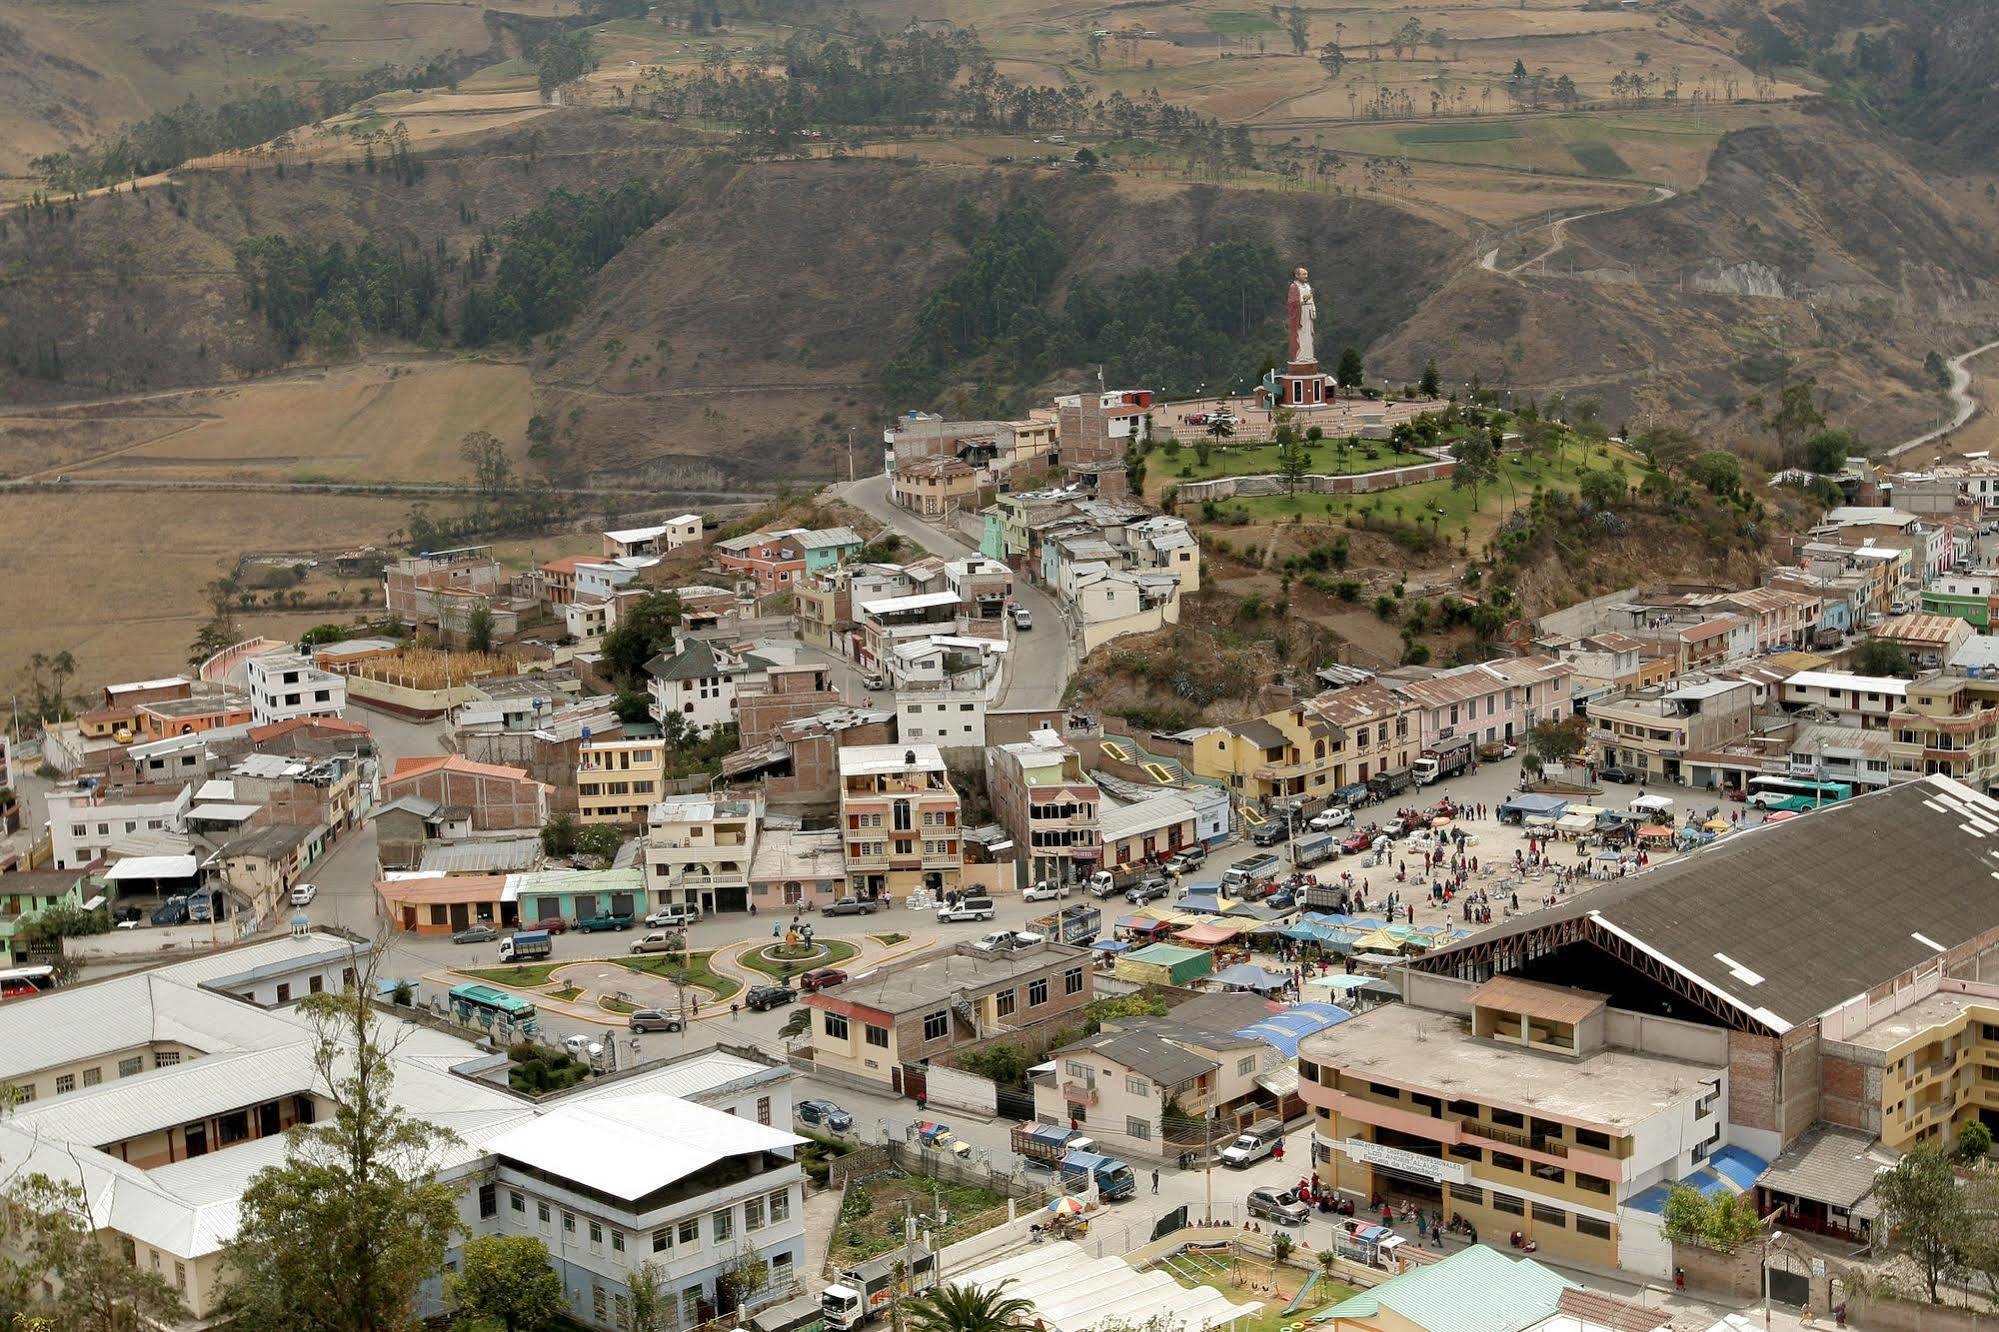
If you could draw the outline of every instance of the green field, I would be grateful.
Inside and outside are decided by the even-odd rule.
[[[1603,176],[1628,176],[1632,173],[1629,163],[1608,143],[1590,142],[1568,144],[1568,151],[1583,168],[1592,175]]]
[[[1211,449],[1208,465],[1202,466],[1197,455],[1196,441],[1183,441],[1177,457],[1156,448],[1151,456],[1152,473],[1166,484],[1233,475],[1275,474],[1279,471],[1277,446],[1266,444]],[[1310,472],[1328,475],[1342,475],[1381,470],[1433,461],[1422,455],[1404,452],[1381,441],[1364,441],[1357,447],[1350,447],[1342,441],[1327,439],[1306,444],[1311,458]],[[1191,476],[1182,476],[1183,470],[1191,470]]]
[[[1420,126],[1395,131],[1396,140],[1405,145],[1489,142],[1521,138],[1520,125],[1510,122],[1484,121],[1467,123]]]
[[[1206,24],[1211,32],[1227,35],[1240,36],[1279,30],[1280,25],[1265,13],[1253,11],[1219,11],[1206,15]]]
[[[1331,146],[1350,153],[1395,156],[1460,165],[1609,179],[1691,177],[1700,169],[1725,126],[1668,112],[1636,110],[1625,112],[1580,112],[1527,118],[1447,121],[1405,125],[1374,124],[1343,126],[1327,134]]]

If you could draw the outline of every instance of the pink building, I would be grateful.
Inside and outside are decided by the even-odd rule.
[[[1539,723],[1571,715],[1571,682],[1574,672],[1572,665],[1550,655],[1500,659],[1437,672],[1423,678],[1398,681],[1393,674],[1382,681],[1420,710],[1422,745],[1427,750],[1441,742],[1468,736],[1476,743],[1518,740]]]

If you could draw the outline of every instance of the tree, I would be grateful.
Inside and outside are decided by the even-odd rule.
[[[1684,470],[1696,455],[1699,445],[1689,432],[1675,426],[1662,426],[1649,429],[1637,436],[1633,444],[1659,471],[1670,474]]]
[[[532,1236],[487,1235],[471,1239],[463,1245],[460,1271],[449,1280],[449,1291],[467,1315],[498,1323],[508,1332],[534,1332],[557,1325],[564,1316],[566,1303],[561,1278],[551,1265],[548,1250],[541,1240]]]
[[[1923,365],[1925,373],[1929,376],[1939,389],[1948,390],[1952,385],[1953,377],[1947,364],[1939,352],[1932,350],[1926,355]]]
[[[1912,1148],[1894,1167],[1877,1175],[1876,1191],[1882,1209],[1882,1228],[1922,1273],[1931,1303],[1938,1303],[1940,1282],[1961,1270],[1961,1254],[1975,1239],[1977,1230],[1964,1190],[1959,1187],[1949,1156],[1937,1146],[1925,1144]]]
[[[490,605],[482,599],[474,605],[467,618],[466,641],[468,650],[479,653],[490,653],[493,647],[495,623],[494,613]]]
[[[1566,718],[1541,722],[1529,730],[1526,739],[1528,749],[1545,764],[1561,763],[1583,750],[1587,737],[1587,719],[1579,715],[1572,715]]]
[[[1592,507],[1601,510],[1611,510],[1621,503],[1627,495],[1627,486],[1623,479],[1615,473],[1606,469],[1588,469],[1581,474],[1579,482],[1580,495],[1583,501]]]
[[[1092,27],[1086,37],[1086,49],[1088,58],[1093,68],[1101,68],[1103,52],[1106,40],[1105,35],[1101,30]]]
[[[539,53],[537,64],[538,83],[544,98],[561,86],[595,70],[599,65],[590,33],[572,32],[555,37],[544,44]]]
[[[1318,61],[1326,71],[1329,77],[1337,79],[1347,62],[1347,58],[1340,44],[1336,42],[1327,42],[1320,49]]]
[[[1911,677],[1915,669],[1905,650],[1896,642],[1870,637],[1856,649],[1853,656],[1853,670],[1861,675]]]
[[[1452,476],[1452,488],[1468,488],[1472,491],[1474,508],[1478,506],[1479,487],[1498,479],[1499,475],[1498,454],[1489,437],[1481,433],[1474,433],[1452,445],[1450,451],[1457,464]]]
[[[649,694],[642,691],[627,691],[616,693],[611,706],[613,711],[620,721],[629,724],[644,724],[650,722],[650,710],[652,701]]]
[[[1012,1328],[1032,1322],[1034,1307],[1029,1301],[1003,1294],[1012,1281],[1004,1281],[984,1288],[969,1284],[952,1284],[939,1287],[907,1303],[904,1323],[914,1332],[1009,1332]]]
[[[1310,48],[1309,37],[1309,17],[1300,6],[1292,5],[1285,13],[1285,24],[1295,55],[1305,55]]]
[[[1825,426],[1826,420],[1814,403],[1815,378],[1809,376],[1799,382],[1787,385],[1781,390],[1777,407],[1762,422],[1763,427],[1776,437],[1783,466],[1794,466],[1798,463],[1797,445],[1812,432]]]
[[[1211,417],[1206,433],[1217,444],[1225,443],[1234,433],[1234,425],[1231,417],[1218,413]]]
[[[1348,345],[1342,351],[1335,374],[1338,385],[1344,389],[1356,389],[1364,385],[1364,363],[1360,352],[1354,345]]]
[[[624,840],[622,832],[616,826],[605,824],[590,824],[577,827],[573,840],[573,850],[576,855],[598,859],[608,862],[616,855]]]
[[[1669,1238],[1681,1242],[1697,1242],[1726,1252],[1752,1239],[1762,1228],[1752,1199],[1743,1195],[1724,1194],[1709,1198],[1690,1185],[1676,1183],[1669,1192],[1664,1204],[1662,1229]]]
[[[675,1322],[673,1296],[661,1289],[667,1273],[658,1263],[648,1260],[630,1273],[627,1279],[629,1306],[624,1332],[664,1332]]]
[[[1958,1159],[1969,1166],[1983,1162],[1991,1152],[1993,1139],[1992,1133],[1980,1120],[1972,1119],[1966,1121],[1958,1133],[1955,1146],[1955,1152]]]
[[[0,1262],[0,1306],[13,1316],[7,1327],[60,1329],[64,1332],[124,1332],[156,1322],[173,1324],[186,1316],[177,1291],[161,1275],[139,1268],[102,1240],[81,1186],[36,1172],[11,1181],[2,1199],[11,1219],[8,1257]]]
[[[543,825],[540,834],[545,854],[551,857],[565,857],[572,854],[577,846],[578,826],[574,817],[566,813],[556,813]]]
[[[1836,474],[1844,470],[1846,458],[1861,452],[1859,441],[1847,430],[1827,428],[1819,430],[1806,440],[1804,447],[1803,466],[1811,472],[1822,475]]]
[[[1741,475],[1739,462],[1733,454],[1723,449],[1711,449],[1699,454],[1689,469],[1689,477],[1713,494],[1726,496],[1734,494],[1740,486]]]
[[[1425,398],[1434,399],[1440,396],[1441,390],[1439,371],[1435,359],[1430,358],[1425,365],[1419,386],[1419,390]]]
[[[454,1186],[438,1179],[432,1163],[440,1150],[459,1141],[453,1132],[402,1112],[391,1095],[394,1044],[381,1038],[373,1005],[375,960],[385,949],[354,957],[357,982],[344,992],[310,995],[299,1008],[314,1033],[315,1093],[334,1104],[332,1119],[288,1131],[285,1162],[258,1171],[243,1196],[237,1232],[224,1251],[235,1281],[225,1296],[225,1308],[241,1332],[397,1332],[417,1326],[420,1286],[441,1269],[450,1241],[461,1232]]]
[[[621,611],[618,624],[603,638],[601,649],[606,674],[623,690],[643,689],[645,664],[674,642],[676,631],[682,620],[682,609],[678,596],[671,592],[653,592],[641,597],[630,607]]]
[[[1295,1246],[1295,1240],[1288,1232],[1281,1230],[1274,1230],[1271,1237],[1272,1254],[1276,1263],[1281,1265],[1288,1261],[1290,1255]]]

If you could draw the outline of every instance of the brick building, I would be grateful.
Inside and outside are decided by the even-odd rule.
[[[401,758],[381,785],[384,803],[408,796],[417,796],[443,807],[465,809],[472,829],[479,832],[519,829],[539,829],[549,816],[549,787],[535,780],[520,768],[477,763],[457,755]]]
[[[936,745],[889,745],[845,747],[838,752],[840,804],[839,826],[846,838],[846,864],[850,892],[866,897],[901,896],[921,887],[935,894],[956,889],[961,878],[960,802]]]

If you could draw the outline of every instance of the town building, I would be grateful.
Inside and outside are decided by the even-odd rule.
[[[508,580],[504,569],[486,545],[405,557],[386,566],[383,575],[387,616],[409,627],[437,627],[463,620],[473,605],[494,602],[506,592]]]
[[[1681,679],[1675,684],[1592,700],[1586,711],[1592,726],[1589,736],[1605,763],[1614,763],[1636,771],[1642,780],[1708,784],[1700,756],[1724,750],[1749,735],[1755,686],[1745,681],[1703,677]]]
[[[604,533],[602,554],[608,559],[663,555],[682,546],[698,543],[702,537],[703,522],[698,514],[684,514],[668,519],[665,523]]]
[[[1125,1019],[1097,1034],[1053,1049],[1047,1059],[1050,1066],[1032,1077],[1036,1120],[1045,1123],[1075,1123],[1111,1153],[1173,1160],[1189,1149],[1219,1149],[1244,1127],[1276,1110],[1276,1096],[1258,1080],[1275,1082],[1284,1059],[1256,1037],[1198,1027],[1168,1019]]]
[[[685,904],[699,908],[705,915],[721,911],[746,911],[750,903],[750,881],[763,809],[756,799],[722,798],[703,794],[665,797],[647,811],[644,854],[648,900],[653,905]]]
[[[1952,672],[1928,675],[1907,683],[1904,694],[1889,718],[1893,775],[1899,780],[1931,775],[1947,776],[1988,795],[1999,786],[1999,678],[1968,676]]]
[[[1044,465],[1057,451],[1058,424],[1053,410],[1037,409],[1024,419],[949,421],[933,414],[908,412],[883,432],[885,474],[892,476],[904,465],[922,460],[952,459],[990,475],[1005,475],[1017,469]]]
[[[1409,769],[1422,750],[1420,706],[1402,691],[1372,680],[1329,690],[1303,702],[1249,722],[1208,730],[1194,738],[1190,762],[1195,775],[1224,781],[1243,800],[1254,803],[1305,797],[1328,797],[1339,788]]]
[[[660,737],[598,739],[593,735],[579,740],[577,764],[573,775],[578,823],[643,826],[649,810],[664,791],[668,749]]]
[[[253,724],[260,726],[301,717],[339,718],[346,711],[346,682],[343,677],[320,669],[298,652],[280,651],[248,658],[246,668]]]
[[[672,653],[662,653],[645,664],[652,716],[662,727],[683,726],[692,734],[706,736],[718,728],[736,724],[736,700],[739,686],[758,677],[770,663],[752,654],[740,654],[703,639],[683,636]]]
[[[1073,1022],[1094,997],[1088,950],[1045,941],[1009,950],[984,950],[968,942],[876,968],[835,988],[803,996],[802,1003],[813,1011],[810,1052],[815,1074],[904,1094],[906,1070],[969,1044],[1006,1033]]]
[[[1167,791],[1144,800],[1121,804],[1099,796],[1099,831],[1103,851],[1102,865],[1117,875],[1138,866],[1162,861],[1184,847],[1204,845],[1202,800],[1193,791]],[[1227,832],[1227,801],[1220,802],[1222,832]]]
[[[1014,840],[1016,872],[1023,883],[1076,884],[1086,880],[1102,865],[1103,845],[1099,824],[1103,796],[1083,764],[1079,753],[1051,730],[1038,730],[1023,742],[990,746],[984,753],[988,798],[996,819]]]
[[[462,810],[468,825],[475,833],[522,829],[538,831],[549,817],[549,787],[531,777],[521,768],[473,762],[459,755],[400,758],[381,783],[384,804],[408,796],[417,796],[445,809]]]
[[[759,835],[750,869],[750,899],[763,911],[798,911],[822,907],[846,893],[846,874],[842,832],[838,829],[804,830],[765,827]]]
[[[1999,803],[1943,777],[1927,777],[1729,838],[1703,854],[1657,867],[1411,960],[1402,978],[1404,1004],[1379,1006],[1299,1045],[1300,1091],[1315,1113],[1315,1158],[1323,1175],[1352,1196],[1418,1200],[1469,1219],[1483,1235],[1521,1231],[1553,1258],[1665,1276],[1673,1266],[1660,1215],[1672,1184],[1747,1194],[1779,1157],[1824,1123],[1907,1141],[1932,1127],[1942,1136],[1981,1101],[1978,1047],[1956,1027],[1931,1038],[1934,996],[1988,993],[1999,937],[1989,906],[1990,858],[1983,827],[1999,827]],[[1865,892],[1828,891],[1827,884],[1858,884]]]
[[[955,457],[935,457],[899,463],[894,471],[891,498],[898,506],[926,517],[942,518],[956,511],[968,511],[977,507],[980,491],[978,471]]]
[[[51,909],[74,912],[83,910],[87,902],[101,898],[87,875],[76,869],[44,871],[11,871],[0,875],[0,945],[10,963],[17,966],[29,961],[29,945],[38,918]]]
[[[1948,664],[1974,633],[1973,626],[1965,619],[1945,615],[1922,613],[1892,616],[1877,623],[1871,633],[1870,638],[1901,648],[1912,665],[1920,670],[1937,670]]]
[[[1999,572],[1989,568],[1957,570],[1930,581],[1920,591],[1920,608],[1925,615],[1951,617],[1962,621],[1978,634],[1992,634],[1994,626],[1994,606],[1999,603]]]
[[[848,892],[869,898],[900,897],[922,888],[935,896],[956,889],[961,878],[960,801],[938,747],[914,742],[904,745],[857,745],[838,749],[839,826],[844,836]]]
[[[1910,681],[1897,677],[1864,675],[1840,671],[1805,671],[1792,675],[1779,686],[1778,703],[1786,711],[1809,711],[1862,729],[1886,729],[1892,714],[1905,703]]]
[[[1429,750],[1441,743],[1467,737],[1481,743],[1517,741],[1543,721],[1560,719],[1571,714],[1570,685],[1575,669],[1557,656],[1538,655],[1518,658],[1503,658],[1445,670],[1398,673],[1383,677],[1383,683],[1420,709],[1422,747]]]
[[[57,786],[45,794],[46,826],[51,840],[51,866],[58,870],[79,869],[116,856],[156,850],[162,837],[178,840],[179,849],[185,850],[186,817],[192,806],[193,786],[171,783],[157,787],[140,787],[121,797],[109,797],[91,787]]]

